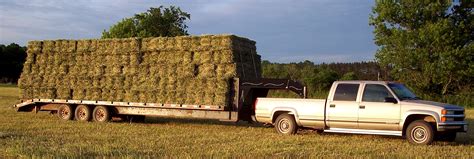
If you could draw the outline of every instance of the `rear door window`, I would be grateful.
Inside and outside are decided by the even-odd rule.
[[[335,92],[333,100],[336,101],[356,101],[357,96],[359,87],[359,84],[338,84]]]

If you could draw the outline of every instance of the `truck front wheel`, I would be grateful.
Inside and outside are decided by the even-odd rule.
[[[76,120],[81,121],[90,121],[91,117],[91,110],[89,106],[85,105],[78,105],[76,108],[75,112],[75,116]]]
[[[278,133],[287,135],[294,134],[297,132],[298,127],[295,121],[294,117],[288,114],[282,114],[278,116],[275,122],[275,128]]]
[[[415,144],[422,144],[426,145],[431,144],[434,138],[434,131],[432,126],[427,122],[423,120],[417,120],[415,121],[414,121],[407,127],[406,132],[407,136],[406,136],[409,142]]]

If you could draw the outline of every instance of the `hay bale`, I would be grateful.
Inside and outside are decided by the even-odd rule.
[[[250,40],[231,35],[206,35],[204,36],[160,37],[139,39],[141,38],[90,40],[57,40],[33,41],[28,44],[28,54],[23,71],[18,82],[22,92],[21,97],[56,97],[89,100],[107,100],[137,102],[152,102],[176,104],[226,105],[229,100],[230,85],[227,81],[233,77],[248,78],[260,78],[260,56],[256,54],[255,43]]]
[[[41,53],[43,45],[42,47],[42,41],[29,41],[27,45],[27,50],[28,54]]]
[[[198,75],[197,73],[197,78],[204,79],[211,78],[215,78],[216,76],[216,65],[212,64],[203,64],[201,65],[197,65],[196,70],[197,68]]]

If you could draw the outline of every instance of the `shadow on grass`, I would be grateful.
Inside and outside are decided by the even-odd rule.
[[[187,118],[169,117],[163,117],[147,116],[145,120],[146,125],[147,124],[162,124],[171,123],[188,124],[192,124],[211,125],[215,125],[232,126],[253,127],[269,127],[261,123],[255,123],[243,121],[236,122],[226,121],[222,121],[210,119]],[[128,122],[126,121],[121,121],[124,122]]]

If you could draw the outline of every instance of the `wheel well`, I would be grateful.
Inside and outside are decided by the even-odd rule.
[[[409,124],[413,122],[414,121],[419,120],[423,120],[429,123],[433,126],[437,125],[436,124],[436,121],[434,117],[430,115],[414,114],[412,115],[410,115],[405,119],[402,131],[402,135],[405,135],[405,131]]]
[[[278,115],[279,116],[282,114],[287,114],[291,112],[289,111],[278,111],[274,113],[272,117],[272,123],[274,123],[277,117],[278,119]]]

